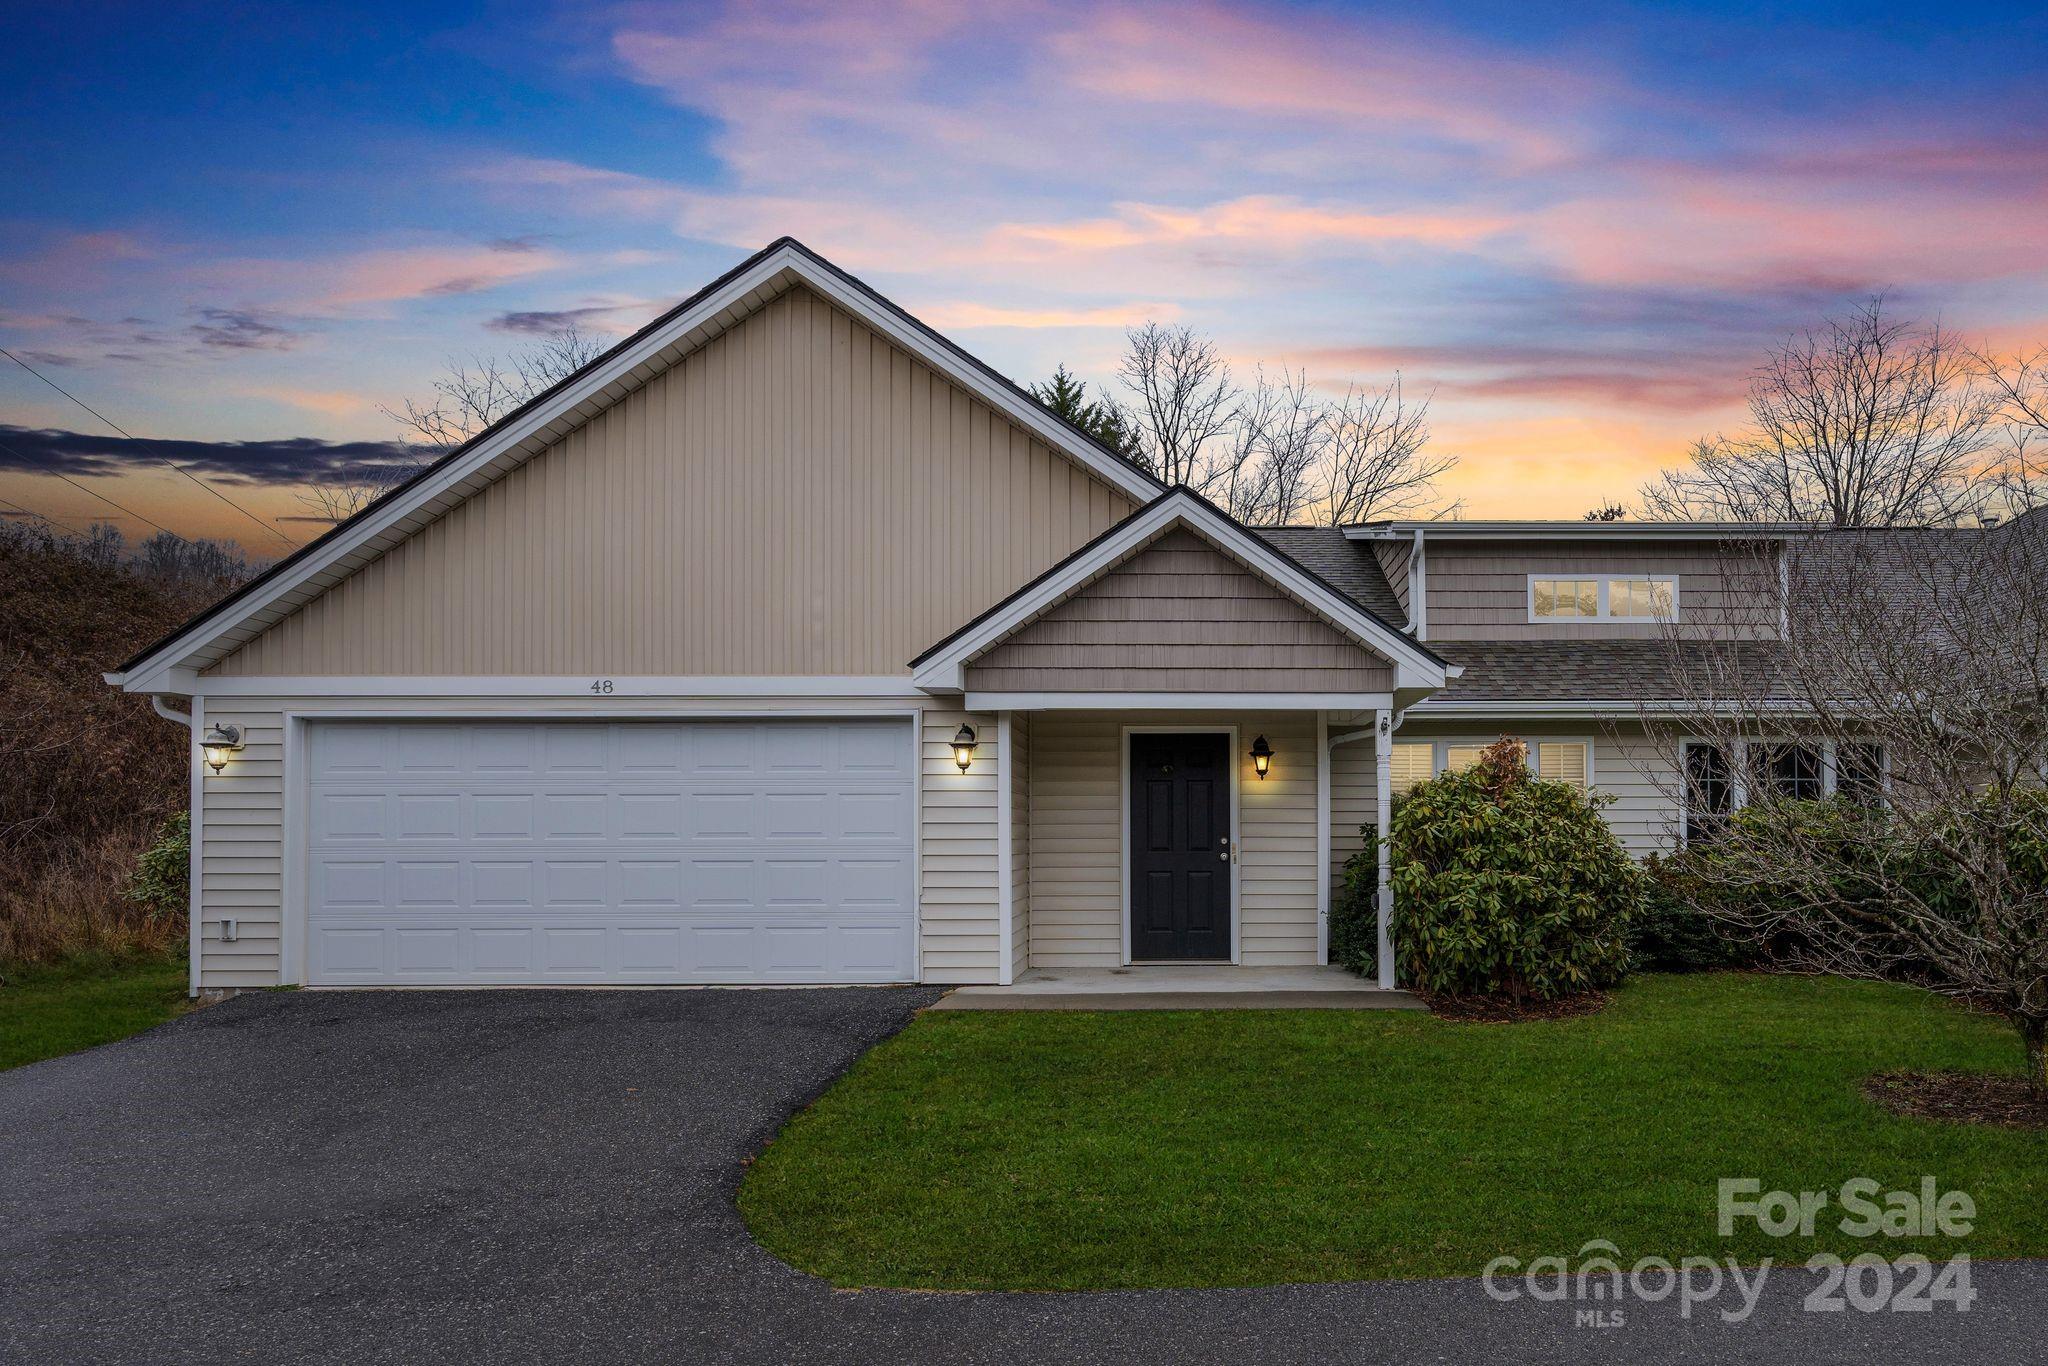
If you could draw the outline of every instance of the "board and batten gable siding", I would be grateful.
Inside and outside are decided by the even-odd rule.
[[[1773,638],[1777,632],[1777,608],[1770,585],[1759,578],[1770,571],[1750,556],[1723,553],[1711,543],[1644,540],[1557,543],[1541,541],[1468,541],[1444,539],[1426,542],[1427,630],[1431,641],[1658,638],[1668,629],[1657,623],[1622,624],[1593,620],[1529,621],[1528,584],[1530,576],[1591,578],[1634,575],[1677,575],[1680,629],[1708,637]]]
[[[1234,760],[1238,767],[1240,961],[1247,966],[1303,966],[1318,962],[1315,713],[1053,712],[1034,717],[1030,769],[1030,963],[1036,968],[1116,967],[1123,963],[1122,809],[1123,726],[1195,727],[1237,726]],[[1277,753],[1267,780],[1257,779],[1247,754],[1253,738],[1263,732]]]
[[[206,672],[231,676],[409,675],[898,675],[917,654],[1132,512],[1129,499],[819,296],[795,288],[624,396],[606,410],[234,651]]]
[[[965,674],[969,692],[1081,692],[1362,693],[1391,690],[1391,665],[1187,529],[1175,528],[1115,565],[969,663]]]
[[[931,983],[995,983],[999,970],[1000,917],[998,835],[998,783],[1007,781],[997,743],[998,717],[949,709],[926,710],[921,717],[921,789],[920,936],[923,981]],[[955,762],[950,742],[963,723],[974,727],[979,744],[968,772],[962,773]]]

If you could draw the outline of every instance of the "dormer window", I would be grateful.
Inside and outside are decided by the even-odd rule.
[[[1572,620],[1602,620],[1621,623],[1650,623],[1672,620],[1677,610],[1677,577],[1673,575],[1636,575],[1623,577],[1567,578],[1530,575],[1528,582],[1529,619],[1533,622]]]

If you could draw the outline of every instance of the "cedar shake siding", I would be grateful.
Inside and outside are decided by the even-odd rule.
[[[1378,693],[1392,688],[1392,670],[1385,661],[1188,530],[1171,531],[1014,632],[966,667],[968,691],[995,693],[1043,692]]]
[[[1473,542],[1444,539],[1426,541],[1427,627],[1429,642],[1655,639],[1668,635],[1669,627],[1655,623],[1619,623],[1590,619],[1529,620],[1528,589],[1529,577],[1580,578],[1674,575],[1678,577],[1678,627],[1686,636],[1770,639],[1778,632],[1774,586],[1751,581],[1761,572],[1753,556],[1724,553],[1712,543],[1636,540],[1567,543],[1510,540]]]

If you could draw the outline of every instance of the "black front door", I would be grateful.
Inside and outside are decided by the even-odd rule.
[[[1229,960],[1231,956],[1230,738],[1223,733],[1131,735],[1130,852],[1131,957],[1139,961],[1176,959]]]

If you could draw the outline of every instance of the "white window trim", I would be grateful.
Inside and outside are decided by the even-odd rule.
[[[1746,778],[1749,766],[1748,753],[1751,746],[1802,745],[1819,750],[1823,800],[1832,799],[1837,793],[1838,742],[1831,740],[1803,739],[1792,736],[1765,736],[1738,740],[1736,760],[1729,768],[1730,801],[1729,816],[1749,805],[1749,794]],[[1690,814],[1690,783],[1687,751],[1693,748],[1724,748],[1722,742],[1708,737],[1686,736],[1679,740],[1677,777],[1679,786],[1677,840],[1680,847],[1684,847]],[[1890,749],[1878,740],[1853,742],[1867,744],[1878,749],[1880,790],[1888,803],[1892,787],[1892,758]]]
[[[1525,605],[1528,623],[1545,625],[1592,623],[1623,624],[1664,624],[1677,619],[1681,611],[1679,575],[1625,571],[1547,571],[1526,575]],[[1537,582],[1581,582],[1594,581],[1597,589],[1597,615],[1591,617],[1550,615],[1537,615],[1534,595]],[[1610,614],[1610,586],[1617,579],[1669,584],[1672,608],[1670,616],[1622,616]]]

